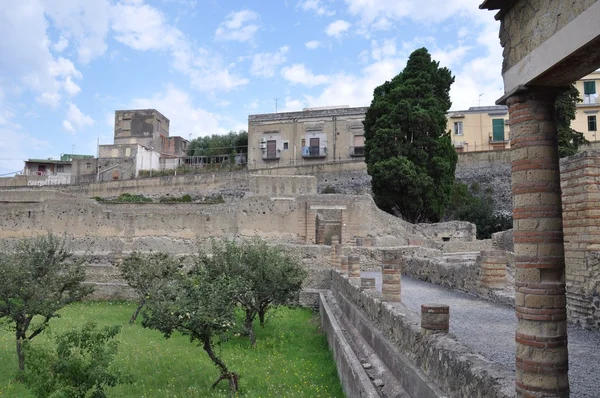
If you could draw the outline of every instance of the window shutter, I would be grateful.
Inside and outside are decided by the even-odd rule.
[[[596,88],[595,81],[587,81],[585,82],[584,83],[584,95],[595,94],[596,94]]]
[[[493,141],[504,141],[504,119],[494,119],[492,120],[493,126]]]

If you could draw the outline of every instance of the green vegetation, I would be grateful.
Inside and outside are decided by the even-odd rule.
[[[365,158],[368,172],[372,177],[372,188],[376,204],[383,210],[398,215],[411,222],[438,222],[442,216],[452,193],[456,163],[458,158],[446,128],[447,121],[446,114],[451,105],[449,91],[454,79],[449,69],[439,67],[439,62],[433,61],[425,47],[411,53],[404,71],[374,90],[374,97],[364,119],[365,137]]]
[[[221,385],[212,392],[210,386],[219,373],[207,356],[195,354],[188,337],[175,332],[169,340],[163,339],[160,333],[134,325],[129,325],[127,321],[136,307],[136,303],[86,302],[69,305],[60,311],[61,318],[50,320],[50,328],[55,334],[80,327],[86,322],[92,320],[101,327],[119,325],[123,328],[115,340],[119,342],[119,349],[113,365],[132,378],[132,383],[118,385],[105,391],[109,397],[229,397],[228,387]],[[247,338],[233,335],[228,342],[216,348],[220,355],[230,366],[242,375],[239,396],[248,397],[330,398],[343,396],[333,360],[324,336],[318,332],[311,310],[279,308],[269,321],[268,328],[257,328],[257,347],[251,348]],[[29,398],[34,397],[23,384],[14,381],[16,359],[13,334],[0,328],[0,398]],[[31,345],[51,345],[47,334],[42,334]],[[236,322],[244,322],[240,313]]]
[[[446,218],[452,220],[468,221],[476,225],[477,231],[477,239],[489,239],[493,233],[511,229],[513,226],[513,219],[508,215],[495,212],[492,196],[493,190],[488,190],[482,193],[478,185],[473,183],[470,188],[466,184],[459,182],[455,182],[452,193],[451,200],[446,210]]]
[[[554,114],[557,130],[559,157],[561,158],[573,155],[577,152],[580,146],[585,145],[589,145],[589,141],[585,138],[584,134],[571,128],[571,122],[576,118],[576,104],[582,100],[579,97],[579,92],[575,86],[571,85],[568,90],[562,93],[556,98]]]
[[[114,339],[120,330],[120,326],[105,327],[98,331],[95,323],[90,322],[84,324],[80,331],[76,329],[56,336],[54,349],[39,345],[26,345],[27,356],[24,377],[25,384],[37,398],[55,397],[74,398],[86,398],[91,391],[91,397],[100,398],[106,397],[105,389],[131,380],[112,365],[117,352],[117,343]]]
[[[257,238],[240,244],[227,240],[221,242],[213,241],[211,256],[200,256],[200,263],[207,269],[210,280],[218,280],[222,277],[229,278],[233,283],[234,302],[239,305],[245,314],[244,326],[252,345],[257,345],[253,323],[258,315],[261,327],[264,327],[266,313],[275,306],[288,305],[297,301],[297,297],[307,273],[300,265],[298,261],[277,248],[268,246],[265,242]]]
[[[180,197],[175,197],[171,196],[161,197],[159,201],[161,203],[192,203],[193,201],[192,197],[188,194],[186,194]]]
[[[58,316],[57,312],[66,305],[80,300],[93,291],[92,287],[81,284],[86,279],[82,261],[74,258],[67,246],[66,237],[60,238],[49,234],[41,237],[21,239],[14,250],[8,249],[0,250],[0,321],[9,326],[12,331],[18,359],[18,369],[21,374],[25,368],[25,355],[23,345],[42,333],[47,327],[50,320]],[[17,369],[17,361],[9,363]]]
[[[209,156],[227,155],[239,153],[247,154],[248,142],[248,133],[244,130],[237,132],[232,131],[225,135],[220,135],[214,134],[210,136],[196,138],[191,141],[186,152],[188,156]]]
[[[143,195],[135,195],[128,193],[124,193],[113,199],[107,199],[99,197],[94,197],[95,200],[102,203],[150,203],[154,201],[150,198],[146,197]]]
[[[337,194],[338,192],[335,188],[330,185],[328,185],[323,189],[322,194]]]
[[[120,268],[121,275],[131,288],[137,293],[139,298],[138,305],[129,322],[131,325],[135,322],[148,297],[153,289],[161,289],[164,284],[168,282],[167,277],[181,268],[181,262],[176,260],[169,255],[164,253],[143,254],[136,252],[132,252],[123,262]]]

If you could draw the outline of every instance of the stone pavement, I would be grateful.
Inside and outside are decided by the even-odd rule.
[[[420,315],[420,306],[424,303],[437,303],[450,305],[450,331],[461,343],[490,360],[497,362],[510,369],[515,370],[515,334],[517,322],[513,308],[481,299],[469,294],[450,290],[440,286],[402,276],[401,295],[403,304]],[[568,331],[569,351],[569,372],[571,397],[584,398],[600,396],[600,333],[584,330],[580,328],[570,327]],[[361,276],[376,279],[376,289],[381,292],[382,285],[381,272],[362,272]]]

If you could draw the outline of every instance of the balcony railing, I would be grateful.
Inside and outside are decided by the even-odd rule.
[[[305,158],[323,158],[327,156],[327,148],[322,148],[314,146],[315,147],[302,147],[302,157]]]
[[[274,153],[263,152],[262,157],[263,160],[279,160],[280,158],[280,153],[281,152],[277,151]]]
[[[350,157],[360,157],[364,156],[364,146],[356,146],[354,147],[350,147]]]
[[[582,99],[583,101],[577,104],[580,105],[587,106],[594,105],[600,105],[600,97],[596,94],[584,94]]]

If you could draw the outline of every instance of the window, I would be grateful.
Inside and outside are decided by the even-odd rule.
[[[463,122],[461,121],[457,121],[459,122],[454,122],[454,134],[462,136],[463,134]]]
[[[91,163],[86,163],[86,169],[90,169],[91,167]]]
[[[64,171],[64,165],[57,165],[57,173],[63,173]]]
[[[504,133],[504,119],[492,119],[493,130],[492,141],[503,141],[505,140]]]
[[[588,131],[597,131],[597,120],[595,115],[593,116],[589,116],[587,117],[588,123]]]
[[[283,145],[283,150],[288,150],[289,148],[289,144],[288,142],[284,142]]]
[[[595,81],[585,81],[584,84],[584,94],[596,94],[596,88]]]

